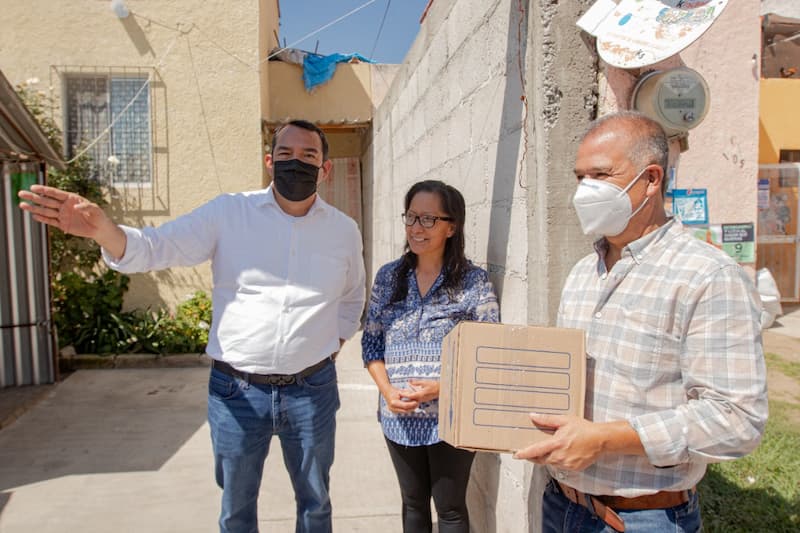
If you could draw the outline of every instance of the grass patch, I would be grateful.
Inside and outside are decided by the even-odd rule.
[[[698,487],[702,512],[704,529],[710,533],[753,532],[787,533],[800,531],[800,429],[792,424],[788,411],[799,409],[796,404],[775,401],[770,403],[770,416],[761,445],[751,455],[734,461],[710,465],[707,474]]]
[[[787,360],[774,353],[766,353],[765,357],[768,367],[779,371],[787,376],[800,380],[800,363]]]

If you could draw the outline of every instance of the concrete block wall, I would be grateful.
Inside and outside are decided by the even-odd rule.
[[[514,2],[503,0],[489,2],[463,1],[435,3],[421,26],[420,33],[384,102],[377,110],[373,125],[373,144],[365,159],[365,176],[374,176],[365,182],[365,210],[373,222],[371,235],[366,235],[368,269],[373,275],[381,265],[399,256],[405,242],[405,232],[400,220],[405,192],[414,182],[424,179],[439,179],[459,188],[467,202],[467,256],[491,272],[504,301],[523,295],[514,306],[507,306],[506,321],[525,322],[525,288],[518,285],[525,281],[528,235],[525,221],[527,197],[518,180],[522,112],[515,25],[508,24],[511,19],[519,16]]]
[[[433,3],[416,39],[385,98],[374,114],[372,142],[363,157],[364,231],[368,276],[372,279],[379,266],[400,256],[406,239],[400,219],[405,192],[415,181],[438,178],[460,189],[467,203],[466,245],[468,257],[488,270],[500,297],[503,322],[553,325],[561,287],[570,267],[589,249],[569,203],[576,184],[571,170],[579,136],[596,113],[596,61],[593,50],[582,42],[574,22],[591,2],[584,0],[558,4],[547,0],[456,0]],[[503,454],[479,453],[474,464],[468,497],[473,531],[493,533],[539,531],[539,504],[545,476],[542,471]]]

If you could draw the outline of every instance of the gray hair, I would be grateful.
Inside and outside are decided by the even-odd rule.
[[[662,168],[664,175],[662,183],[662,193],[666,190],[669,143],[666,135],[661,125],[641,113],[634,111],[621,111],[602,116],[593,122],[581,139],[581,143],[589,137],[615,125],[623,126],[631,139],[628,157],[634,163],[641,166],[656,164]]]

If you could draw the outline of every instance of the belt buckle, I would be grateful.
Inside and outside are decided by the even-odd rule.
[[[268,384],[276,386],[282,386],[294,384],[296,381],[295,375],[290,375],[270,374],[267,380]]]

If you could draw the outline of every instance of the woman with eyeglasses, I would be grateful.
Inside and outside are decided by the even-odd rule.
[[[402,257],[379,268],[374,282],[362,339],[362,355],[365,365],[380,390],[378,415],[401,489],[403,529],[405,533],[431,532],[432,528],[430,500],[432,496],[437,513],[439,533],[468,533],[470,529],[466,501],[466,493],[474,452],[454,448],[438,438],[438,406],[441,346],[443,337],[461,320],[499,322],[499,308],[495,293],[486,271],[472,264],[464,255],[465,203],[460,191],[440,181],[428,180],[414,184],[405,196],[405,210],[402,217],[406,230],[406,245]]]

